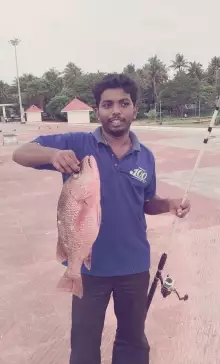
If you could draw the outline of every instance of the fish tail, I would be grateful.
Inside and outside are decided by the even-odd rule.
[[[90,271],[91,269],[91,262],[92,254],[92,250],[91,250],[87,257],[84,259],[84,264],[86,268]]]
[[[80,298],[82,298],[83,294],[83,284],[81,275],[73,277],[70,277],[65,274],[63,276],[58,283],[57,288],[59,291],[64,292],[69,292],[76,296]]]
[[[74,278],[73,287],[73,291],[72,291],[74,295],[80,298],[84,297],[83,296],[83,284],[81,274],[80,276],[75,279]]]

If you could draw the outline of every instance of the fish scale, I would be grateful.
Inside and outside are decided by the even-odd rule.
[[[81,298],[83,295],[83,291],[81,273],[81,268],[83,261],[89,271],[91,268],[91,261],[92,247],[99,233],[101,221],[101,206],[100,201],[101,197],[100,190],[100,179],[98,167],[94,156],[86,156],[81,163],[81,169],[78,175],[72,174],[64,184],[58,201],[57,212],[57,226],[58,230],[57,253],[57,259],[62,262],[68,260],[68,266],[63,276],[58,283],[57,288],[62,291],[70,292]]]

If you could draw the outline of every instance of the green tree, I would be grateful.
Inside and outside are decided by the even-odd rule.
[[[63,73],[63,82],[64,90],[70,90],[74,88],[74,85],[75,83],[82,75],[83,74],[81,69],[74,64],[73,62],[69,62],[66,66]]]
[[[36,78],[31,81],[27,83],[26,87],[22,94],[23,100],[26,105],[34,104],[39,107],[43,109],[44,109],[46,103],[47,103],[49,92],[48,83],[42,78]]]
[[[103,78],[104,74],[105,73],[98,72],[96,73],[89,73],[79,76],[75,79],[74,83],[71,88],[63,90],[64,94],[68,96],[69,98],[73,98],[76,97],[80,99],[84,102],[90,105],[94,105],[96,103],[95,102],[92,91],[95,84]]]
[[[216,86],[217,88],[220,78],[220,57],[215,57],[217,56],[213,57],[209,63],[207,71],[208,79],[211,84]]]
[[[152,100],[156,110],[156,104],[158,100],[158,93],[161,85],[165,84],[167,82],[168,78],[167,69],[164,63],[155,55],[154,57],[149,58],[147,63],[144,66],[142,70],[142,74],[144,75],[146,82],[146,84],[148,92],[152,92],[153,97]]]
[[[47,84],[47,87],[50,99],[54,97],[62,92],[63,84],[63,80],[60,72],[53,68],[50,69],[44,73],[42,78],[44,79],[46,84]]]
[[[202,64],[198,62],[194,62],[196,61],[192,62],[189,62],[188,69],[188,75],[192,78],[197,78],[198,80],[202,80],[204,76],[204,71],[202,67]]]
[[[0,103],[3,103],[8,101],[10,97],[10,86],[4,82],[0,80]]]
[[[125,74],[130,75],[128,76],[133,76],[136,72],[135,65],[131,63],[129,64],[128,65],[124,67],[123,72]]]
[[[173,59],[171,66],[169,66],[175,70],[175,71],[177,70],[178,72],[185,71],[187,69],[188,65],[188,63],[183,54],[177,53],[174,60]]]
[[[186,74],[181,72],[182,73],[177,74],[175,78],[171,80],[166,84],[161,92],[161,96],[163,101],[163,106],[167,108],[174,111],[176,115],[183,117],[184,109],[185,109],[185,105],[194,103],[197,99],[199,90],[199,81],[194,78],[190,78],[190,76]]]
[[[49,114],[54,117],[60,117],[61,115],[61,110],[67,105],[70,100],[68,96],[64,95],[59,95],[61,96],[56,96],[53,98],[51,100],[46,106],[46,109]]]

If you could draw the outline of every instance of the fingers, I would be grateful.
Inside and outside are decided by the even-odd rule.
[[[60,157],[60,160],[59,160],[61,168],[65,170],[65,172],[70,173],[74,172],[78,172],[79,170],[78,164],[77,163],[74,159],[67,155],[62,155],[64,156]]]
[[[53,164],[56,169],[60,172],[62,173],[66,173],[79,172],[80,168],[80,166],[79,168],[80,163],[76,157],[75,153],[72,151],[58,151],[54,157]]]
[[[181,218],[186,216],[190,210],[191,206],[190,207],[190,203],[188,200],[186,201],[185,202],[180,204],[180,208],[177,209],[177,216]]]

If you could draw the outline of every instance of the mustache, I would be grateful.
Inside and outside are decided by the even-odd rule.
[[[116,120],[124,121],[126,120],[122,117],[118,116],[116,116],[108,118],[109,123],[110,122]]]

